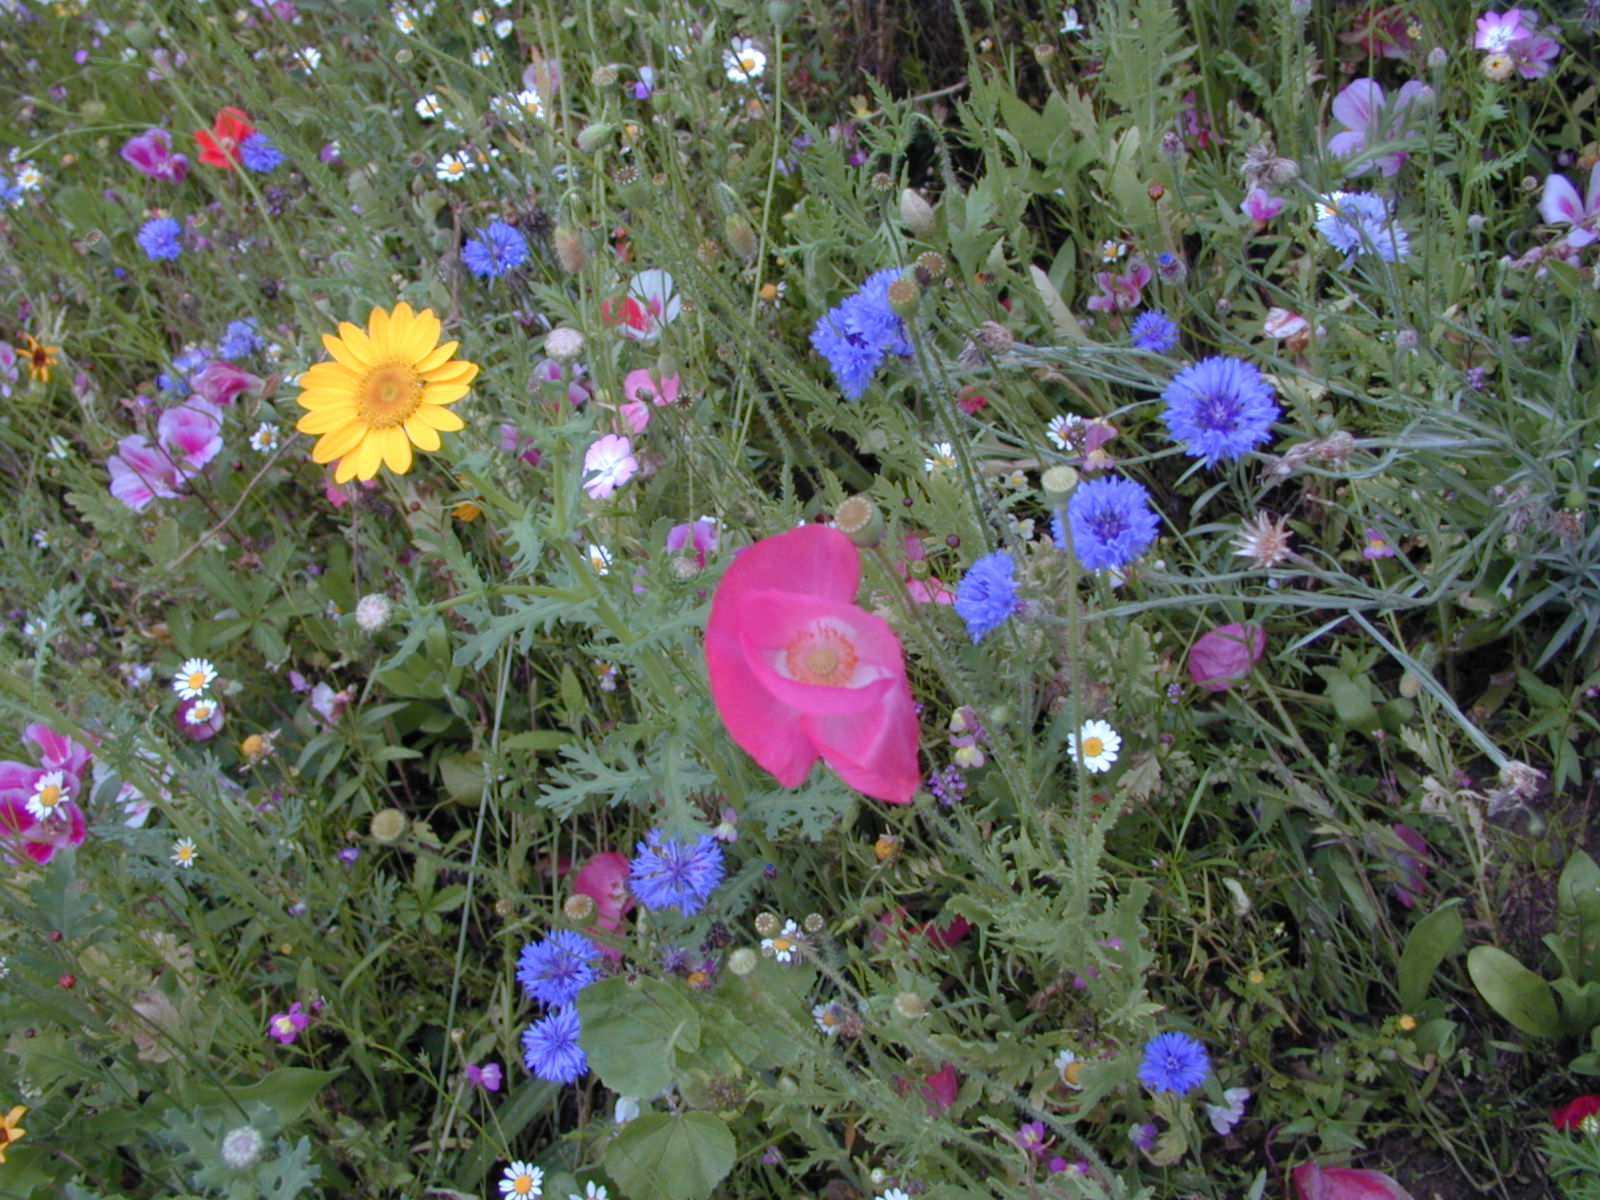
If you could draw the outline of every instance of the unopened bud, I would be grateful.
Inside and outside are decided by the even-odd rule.
[[[571,327],[560,326],[550,331],[546,338],[544,348],[547,356],[558,363],[569,364],[578,360],[584,352],[585,342],[581,332]]]
[[[796,10],[796,6],[793,0],[769,0],[767,7],[768,20],[776,27],[781,28],[787,25],[793,20]]]
[[[900,213],[902,222],[908,231],[919,237],[931,237],[937,230],[937,217],[934,209],[921,195],[911,188],[906,188],[900,194]]]
[[[880,544],[885,526],[884,518],[876,505],[866,496],[856,495],[848,498],[839,505],[835,511],[833,524],[858,547],[871,548]]]
[[[605,123],[598,123],[587,126],[578,133],[577,144],[580,151],[586,154],[593,154],[608,144],[615,134],[615,126]]]
[[[894,1008],[899,1015],[910,1020],[920,1019],[927,1015],[927,1008],[923,999],[914,992],[900,992],[894,999]]]
[[[579,273],[587,263],[587,255],[581,235],[571,227],[559,226],[553,231],[552,240],[557,258],[563,268],[570,273]]]
[[[741,214],[730,214],[724,219],[723,230],[727,244],[746,266],[753,264],[759,251],[759,244],[756,235],[748,221]]]
[[[925,287],[941,278],[946,274],[948,267],[946,259],[939,253],[932,251],[925,251],[916,259],[916,271],[918,282]]]
[[[224,1162],[233,1170],[242,1170],[251,1166],[259,1161],[264,1145],[264,1139],[261,1133],[251,1126],[243,1126],[230,1131],[223,1139],[221,1146],[221,1155]]]

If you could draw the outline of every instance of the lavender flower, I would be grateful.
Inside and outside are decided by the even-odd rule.
[[[1130,334],[1133,345],[1138,348],[1156,353],[1167,353],[1179,343],[1179,327],[1164,311],[1153,309],[1139,315],[1131,325]]]
[[[462,262],[479,278],[498,278],[523,263],[527,259],[529,248],[525,236],[513,226],[503,221],[493,221],[477,237],[466,242],[461,251]]]
[[[633,893],[646,908],[653,910],[676,906],[687,916],[698,912],[709,895],[722,881],[724,870],[723,854],[717,840],[708,834],[700,835],[692,845],[663,837],[659,831],[651,831],[643,842],[637,844],[636,855],[630,866],[629,884]]]
[[[284,157],[268,135],[258,131],[253,133],[239,145],[239,158],[245,167],[257,173],[270,173],[283,163]]]

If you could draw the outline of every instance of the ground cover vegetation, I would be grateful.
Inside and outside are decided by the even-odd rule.
[[[830,1199],[1600,1195],[1600,869],[1590,855],[1600,668],[1600,530],[1595,529],[1599,5],[1197,0],[1008,3],[257,0],[0,4],[0,462],[7,477],[0,619],[0,1194],[9,1197],[826,1197]]]

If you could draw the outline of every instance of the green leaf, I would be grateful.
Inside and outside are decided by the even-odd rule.
[[[1380,726],[1380,716],[1365,687],[1337,668],[1319,667],[1315,670],[1327,684],[1326,694],[1340,723],[1364,733],[1371,733]]]
[[[605,1150],[604,1169],[632,1200],[703,1200],[728,1173],[736,1157],[736,1143],[726,1124],[707,1111],[682,1114],[649,1114],[631,1121]]]
[[[1551,989],[1545,980],[1526,968],[1506,952],[1490,946],[1477,946],[1467,956],[1468,972],[1479,993],[1492,1008],[1516,1028],[1533,1036],[1554,1037],[1561,1035],[1562,1028]]]
[[[631,984],[625,977],[617,976],[585,987],[578,1000],[582,1026],[581,1042],[590,1064],[606,1085],[621,1095],[644,1097],[662,1092],[673,1083],[678,1046],[691,1051],[699,1047],[700,1021],[689,1001],[669,984],[647,978]]]
[[[340,1075],[342,1071],[319,1071],[306,1068],[279,1068],[251,1085],[232,1088],[221,1088],[199,1084],[187,1079],[175,1090],[182,1103],[191,1109],[208,1108],[225,1109],[233,1114],[257,1102],[270,1108],[280,1128],[288,1126],[300,1117],[319,1093]]]
[[[1398,992],[1401,1009],[1408,1012],[1418,1007],[1426,996],[1436,970],[1445,957],[1459,944],[1463,930],[1463,923],[1457,908],[1453,903],[1430,914],[1417,923],[1408,936],[1398,963]]]

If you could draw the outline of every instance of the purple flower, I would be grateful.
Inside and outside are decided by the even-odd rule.
[[[1393,142],[1413,135],[1416,131],[1405,128],[1406,110],[1432,92],[1426,83],[1414,80],[1404,84],[1390,106],[1386,106],[1384,89],[1375,81],[1365,77],[1354,80],[1338,93],[1332,104],[1333,117],[1348,128],[1329,139],[1327,149],[1330,154],[1343,158],[1366,150],[1370,143]],[[1361,174],[1375,166],[1384,177],[1391,177],[1401,169],[1407,155],[1402,151],[1379,156],[1352,173]]]
[[[462,262],[479,278],[491,279],[500,277],[523,263],[528,255],[528,243],[525,236],[515,227],[503,221],[493,221],[477,237],[466,242],[461,251]]]
[[[1180,331],[1178,326],[1164,311],[1153,309],[1140,314],[1133,322],[1130,328],[1130,337],[1135,347],[1156,353],[1167,353],[1178,344]]]
[[[1395,549],[1381,532],[1375,528],[1369,526],[1365,531],[1365,544],[1363,550],[1363,557],[1372,560],[1394,557]]]
[[[284,1045],[292,1044],[309,1023],[309,1016],[303,1011],[301,1002],[294,1002],[286,1012],[275,1014],[269,1019],[269,1036],[276,1038]]]
[[[1526,79],[1542,78],[1550,71],[1550,65],[1560,52],[1560,44],[1552,38],[1543,35],[1525,38],[1511,45],[1508,51],[1519,75]]]
[[[171,460],[163,453],[152,446],[143,434],[131,434],[120,440],[117,453],[108,460],[107,467],[111,477],[110,494],[133,511],[141,511],[154,499],[171,499],[179,496],[177,475]]]
[[[128,140],[121,148],[121,157],[151,179],[176,183],[184,181],[190,160],[182,153],[174,154],[171,150],[170,135],[164,129],[153,128]]]
[[[136,241],[149,259],[157,261],[178,259],[182,251],[180,239],[183,227],[175,219],[168,217],[157,217],[145,222],[136,236]]]
[[[1041,1121],[1033,1121],[1020,1126],[1014,1138],[1015,1144],[1034,1158],[1042,1158],[1049,1142],[1045,1124]]]
[[[1081,483],[1074,491],[1067,507],[1067,523],[1070,527],[1073,551],[1081,565],[1088,570],[1121,569],[1142,555],[1154,539],[1159,527],[1158,517],[1151,508],[1147,489],[1135,481],[1116,476]],[[1053,520],[1053,532],[1057,546],[1066,550],[1066,533],[1059,514]]]
[[[335,858],[343,865],[347,867],[352,866],[357,862],[360,856],[360,848],[356,846],[347,846],[336,851]]]
[[[534,999],[553,1007],[571,1004],[582,989],[598,977],[592,964],[600,957],[600,950],[581,934],[568,930],[556,930],[541,942],[528,944],[519,955],[517,979]]]
[[[470,1064],[465,1067],[463,1073],[469,1084],[481,1087],[487,1092],[495,1092],[500,1089],[502,1082],[502,1070],[498,1064],[492,1062],[480,1067],[475,1064]]]
[[[539,1078],[558,1083],[572,1083],[588,1070],[586,1054],[579,1043],[580,1017],[575,1005],[559,1010],[530,1025],[523,1033],[524,1061],[528,1069]]]
[[[648,66],[641,66],[638,70],[638,79],[632,87],[632,94],[636,100],[643,101],[650,99],[654,90],[655,74],[654,69]]]
[[[864,392],[877,368],[889,353],[906,358],[913,351],[904,322],[889,306],[887,295],[889,287],[901,275],[897,268],[888,268],[869,276],[858,292],[847,298],[819,319],[811,335],[811,344],[828,362],[844,395],[851,400],[858,399]]]
[[[997,551],[980,558],[970,567],[958,584],[954,608],[966,623],[970,639],[976,644],[1016,612],[1019,604],[1015,583],[1015,563],[1005,551]]]
[[[1562,175],[1552,175],[1547,178],[1539,208],[1540,215],[1548,224],[1569,224],[1573,229],[1565,237],[1566,244],[1573,249],[1582,248],[1600,237],[1596,227],[1600,222],[1600,161],[1591,170],[1585,195],[1580,199],[1577,189]]]
[[[1222,459],[1234,460],[1270,437],[1270,425],[1281,414],[1272,388],[1254,365],[1232,357],[1214,356],[1187,367],[1176,375],[1162,396],[1167,405],[1162,417],[1173,439],[1183,443],[1188,456],[1201,458],[1209,469]]]
[[[1183,1095],[1201,1086],[1210,1071],[1209,1059],[1203,1044],[1183,1032],[1170,1032],[1155,1036],[1146,1045],[1138,1074],[1140,1081],[1153,1091],[1170,1091]]]
[[[257,330],[257,322],[252,318],[244,318],[229,322],[216,352],[218,358],[226,360],[245,358],[257,352],[263,348],[264,343]]]
[[[629,885],[634,895],[649,910],[677,906],[686,917],[698,912],[710,894],[722,881],[724,870],[723,854],[717,841],[708,834],[700,835],[692,845],[663,837],[659,831],[650,831],[644,841],[637,844],[635,857],[630,864]]]
[[[1474,49],[1496,52],[1509,50],[1512,44],[1533,35],[1537,14],[1518,8],[1513,8],[1503,13],[1488,12],[1477,20],[1474,42]]]
[[[1240,204],[1241,212],[1259,225],[1264,225],[1280,214],[1284,206],[1282,198],[1273,196],[1263,188],[1255,187]]]

